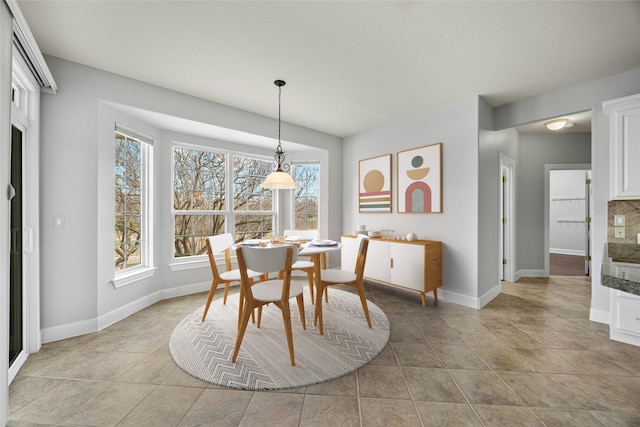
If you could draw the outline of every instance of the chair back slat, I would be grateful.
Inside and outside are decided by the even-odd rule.
[[[292,264],[297,260],[297,251],[294,251],[292,246],[288,245],[282,245],[284,246],[265,248],[261,248],[242,246],[240,247],[247,268],[260,273],[274,273],[285,269],[288,248],[289,249],[296,253],[292,255]]]
[[[366,262],[366,257],[368,249],[369,239],[363,235],[359,235],[357,241],[357,247],[358,249],[355,270],[356,275],[358,281],[362,280],[363,275]]]

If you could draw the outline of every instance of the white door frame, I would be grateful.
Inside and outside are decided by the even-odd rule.
[[[548,278],[550,271],[549,261],[550,253],[550,243],[549,245],[550,237],[550,172],[553,170],[591,170],[591,163],[577,163],[575,164],[545,164],[545,182],[544,207],[545,211],[544,220],[544,276]],[[591,248],[585,248],[586,253],[591,253]]]
[[[23,133],[23,235],[29,239],[23,242],[25,249],[23,256],[23,308],[24,312],[23,321],[23,351],[9,369],[8,376],[9,385],[15,377],[30,353],[37,352],[41,346],[40,322],[39,239],[39,115],[40,88],[22,58],[18,55],[14,55],[12,66],[12,84],[21,101],[16,104],[12,104],[11,121],[13,125],[20,129]]]
[[[499,243],[500,247],[499,267],[500,271],[499,276],[502,280],[513,282],[515,279],[515,246],[514,242],[515,234],[515,162],[503,153],[499,153],[500,173],[499,219],[500,223],[499,227],[500,233]],[[502,261],[506,259],[506,264]]]

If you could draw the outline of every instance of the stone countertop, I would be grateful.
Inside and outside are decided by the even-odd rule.
[[[602,278],[602,285],[615,289],[637,295],[640,295],[640,264],[614,262],[607,256],[606,249],[604,254],[601,274]]]

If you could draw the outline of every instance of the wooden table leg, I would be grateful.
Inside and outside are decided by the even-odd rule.
[[[323,333],[322,306],[322,299],[321,301],[322,294],[320,293],[321,283],[321,258],[320,254],[315,254],[317,255],[313,255],[314,271],[314,280],[316,289],[315,306],[314,322],[314,326],[319,322],[319,329],[321,336]]]

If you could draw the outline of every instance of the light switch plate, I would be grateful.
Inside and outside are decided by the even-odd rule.
[[[618,227],[621,226],[625,226],[626,224],[625,225],[626,220],[625,215],[614,215],[614,226]]]
[[[614,227],[614,237],[617,238],[625,238],[625,228],[623,227]]]

